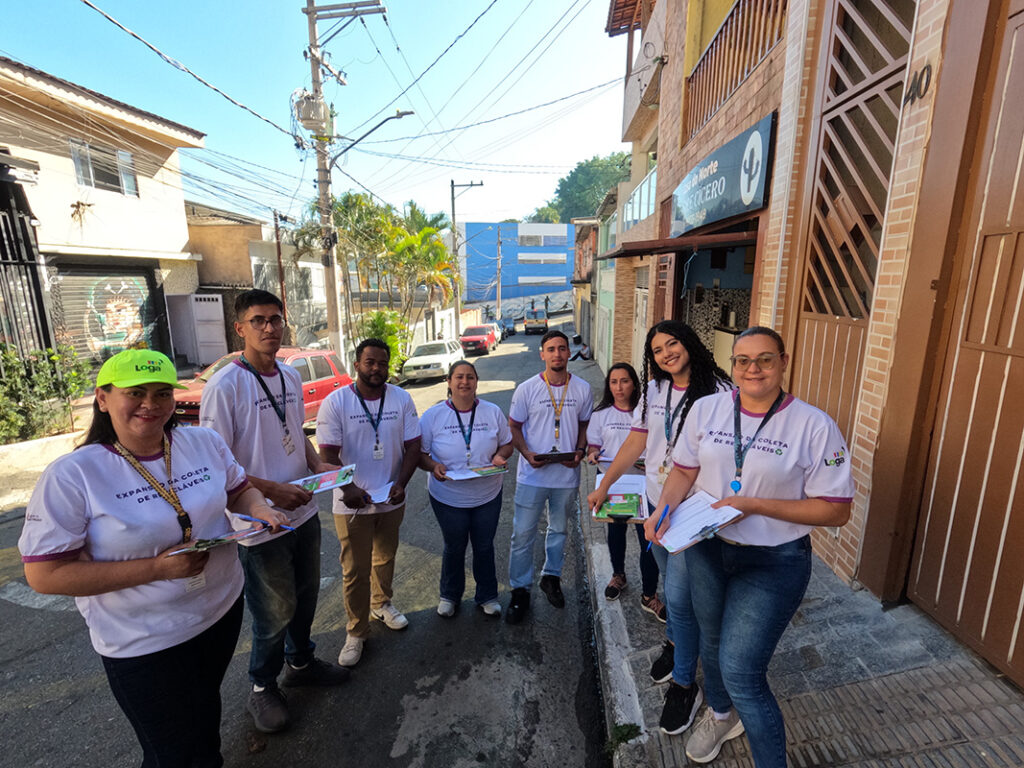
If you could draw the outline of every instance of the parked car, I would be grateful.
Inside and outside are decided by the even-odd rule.
[[[299,372],[303,385],[302,395],[304,404],[305,427],[310,428],[314,425],[322,401],[333,391],[352,382],[339,358],[331,351],[308,348],[282,347],[276,355],[278,361],[290,365]],[[187,382],[188,390],[174,390],[176,404],[175,413],[182,424],[193,426],[198,425],[201,398],[203,389],[214,373],[239,358],[241,352],[234,352],[222,357],[198,374],[191,382]]]
[[[491,326],[494,330],[496,340],[500,343],[505,339],[505,335],[499,322],[490,322],[486,324]]]
[[[500,321],[503,333],[503,337],[505,338],[516,335],[516,329],[515,320],[510,317],[503,317]]]
[[[531,309],[525,311],[524,324],[524,333],[528,334],[533,333],[545,333],[549,330],[547,313],[543,310],[537,309]]]
[[[459,339],[462,348],[466,353],[473,352],[478,352],[482,354],[487,354],[497,346],[497,339],[494,328],[490,325],[478,325],[466,328],[462,333]]]
[[[403,375],[410,380],[416,380],[445,377],[451,364],[463,358],[463,352],[461,344],[457,341],[451,340],[440,340],[419,345],[414,349],[412,354],[405,362],[403,366]]]

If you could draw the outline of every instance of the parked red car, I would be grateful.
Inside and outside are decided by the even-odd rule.
[[[488,354],[492,349],[496,348],[498,343],[495,332],[494,327],[490,325],[480,325],[468,327],[464,330],[459,339],[460,344],[465,352],[478,352],[482,354]]]
[[[281,347],[276,356],[278,361],[288,364],[298,371],[303,383],[302,395],[304,403],[306,426],[315,422],[322,401],[333,391],[353,382],[335,353],[324,350],[290,347]],[[199,414],[202,391],[212,375],[226,365],[230,364],[240,356],[241,352],[234,352],[222,357],[197,375],[193,381],[187,382],[188,390],[175,390],[176,414],[182,424],[194,426],[199,424]]]

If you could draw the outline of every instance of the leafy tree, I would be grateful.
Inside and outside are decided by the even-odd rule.
[[[399,312],[391,310],[377,310],[363,315],[358,324],[359,338],[379,338],[389,345],[390,352],[389,375],[393,376],[399,371],[406,358],[404,351],[409,335],[407,327]]]
[[[71,400],[82,396],[87,390],[91,380],[89,363],[78,358],[73,347],[67,346],[33,351],[22,358],[13,346],[0,343],[0,444],[23,441],[65,431],[71,424]]]
[[[414,234],[419,232],[424,229],[429,228],[436,230],[447,229],[450,225],[448,218],[444,212],[427,215],[425,211],[411,200],[407,202],[407,211],[404,218],[404,227],[409,233]]]
[[[559,180],[556,189],[556,196],[555,200],[561,221],[568,221],[573,217],[592,216],[609,189],[629,177],[629,155],[624,152],[615,152],[603,157],[595,156],[589,160],[579,162],[569,174]]]
[[[527,222],[534,223],[560,223],[560,213],[558,207],[558,201],[556,199],[549,201],[543,206],[539,207],[531,214],[526,219]]]

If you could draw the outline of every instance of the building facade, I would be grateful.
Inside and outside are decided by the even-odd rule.
[[[666,316],[690,321],[712,349],[749,324],[769,325],[780,331],[792,356],[787,385],[794,393],[832,414],[848,439],[857,491],[850,524],[814,532],[815,550],[841,577],[862,584],[885,601],[908,598],[1018,682],[1024,681],[1022,634],[1024,563],[1012,554],[1024,535],[1022,477],[1024,418],[1013,404],[1014,394],[1024,391],[1024,198],[1019,193],[1024,141],[1024,0],[657,0],[611,0],[607,33],[629,35],[623,138],[633,141],[635,161],[657,143],[657,172],[648,204],[636,173],[619,191],[617,242],[597,257],[597,275],[604,261],[615,261],[614,328],[641,310],[640,283],[647,279],[647,325]],[[615,359],[632,359],[637,341],[626,332],[612,345]]]
[[[464,255],[466,284],[464,300],[467,304],[492,304],[496,307],[495,316],[510,312],[519,317],[525,308],[545,303],[550,310],[572,310],[572,280],[574,265],[574,226],[569,224],[525,223],[469,223],[465,224],[464,237],[460,236],[460,249]]]
[[[178,148],[203,146],[202,133],[0,56],[0,170],[4,218],[17,223],[17,237],[4,237],[1,279],[7,296],[2,309],[4,339],[20,347],[66,343],[95,365],[125,346],[146,346],[180,358],[168,322],[167,297],[193,294],[198,286],[197,255],[188,252]]]

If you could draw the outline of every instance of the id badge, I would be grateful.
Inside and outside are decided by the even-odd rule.
[[[185,586],[185,592],[188,593],[204,588],[206,584],[205,572],[200,572],[200,573],[187,579]]]
[[[372,456],[373,460],[383,460],[385,456],[383,446],[378,443],[374,445]]]
[[[296,449],[295,444],[290,433],[286,431],[282,439],[282,445],[287,456],[294,453]]]

